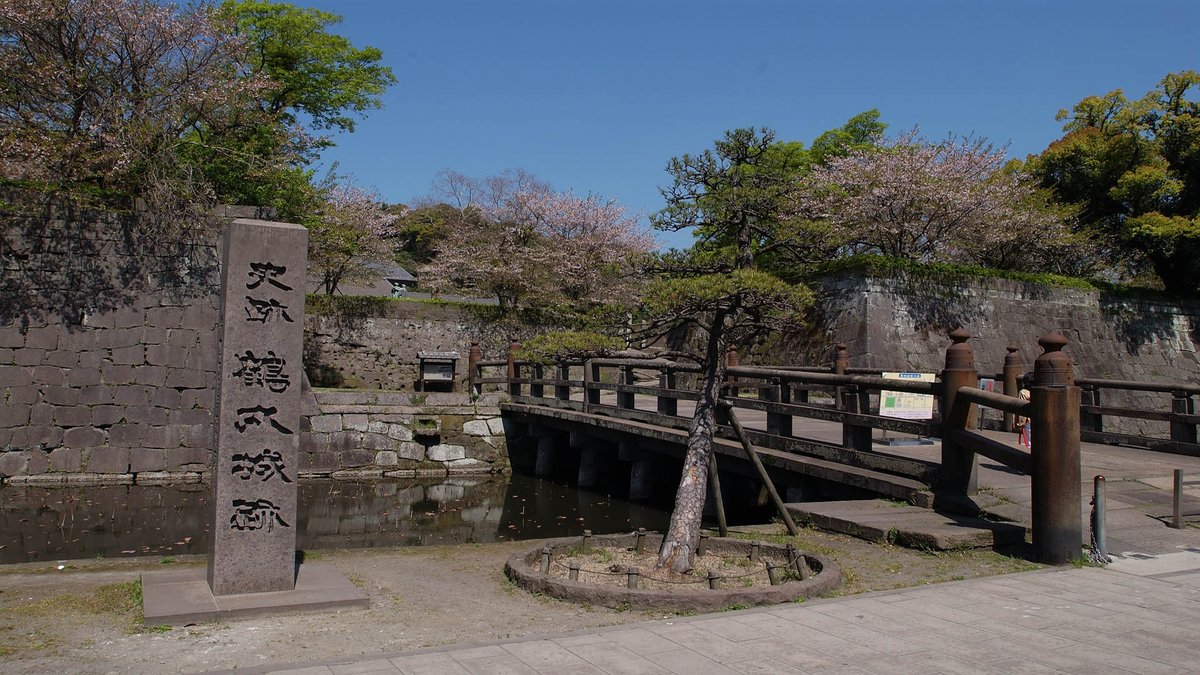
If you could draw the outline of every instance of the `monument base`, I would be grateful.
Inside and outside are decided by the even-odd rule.
[[[230,619],[237,619],[315,611],[369,608],[369,600],[363,592],[348,581],[344,575],[329,565],[306,563],[299,566],[294,590],[218,596],[213,595],[207,583],[206,567],[143,574],[142,582],[144,626],[166,625],[176,626]]]

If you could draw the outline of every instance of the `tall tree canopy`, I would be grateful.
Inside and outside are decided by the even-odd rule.
[[[575,303],[604,302],[623,295],[632,279],[632,261],[649,250],[654,242],[620,204],[596,195],[580,197],[570,192],[559,192],[526,172],[513,171],[479,181],[449,171],[441,177],[464,215],[437,245],[437,256],[425,267],[424,283],[441,290],[471,290],[495,296],[507,312],[522,304]]]
[[[1081,225],[1088,235],[1103,241],[1135,274],[1141,262],[1147,262],[1167,290],[1186,293],[1200,288],[1200,83],[1200,73],[1190,70],[1166,75],[1156,88],[1137,100],[1129,100],[1119,88],[1101,97],[1089,95],[1071,109],[1058,112],[1065,135],[1027,163],[1030,171],[1061,200],[1079,207]]]
[[[794,203],[797,216],[827,224],[829,237],[845,253],[873,253],[919,261],[964,262],[1006,269],[1045,270],[1065,262],[1063,250],[1071,238],[1060,213],[1047,205],[1027,176],[1018,171],[1004,169],[1005,150],[978,138],[950,138],[941,142],[926,142],[914,130],[878,145],[863,145],[831,157],[806,177]]]

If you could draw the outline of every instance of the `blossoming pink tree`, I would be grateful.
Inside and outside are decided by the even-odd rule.
[[[393,248],[390,239],[396,235],[394,224],[399,216],[384,211],[379,197],[375,192],[344,182],[334,182],[325,188],[326,199],[320,218],[308,224],[309,234],[309,252],[308,256],[310,272],[320,276],[322,289],[328,294],[334,294],[342,282],[366,281],[374,270],[392,263]]]
[[[1061,214],[1046,206],[1025,174],[1004,170],[1005,150],[978,138],[950,138],[940,143],[925,142],[914,130],[875,148],[856,149],[817,168],[806,178],[793,206],[797,215],[828,224],[832,235],[847,253],[874,253],[920,261],[956,261],[1010,269],[1043,269],[1070,236]]]
[[[423,282],[438,290],[469,290],[497,297],[503,310],[510,311],[523,302],[604,302],[620,296],[632,279],[631,259],[653,247],[653,240],[617,202],[594,195],[580,197],[570,192],[559,192],[524,172],[510,172],[481,181],[467,179],[456,173],[455,190],[461,209],[476,209],[482,217],[461,221],[439,245],[437,257],[424,270]]]

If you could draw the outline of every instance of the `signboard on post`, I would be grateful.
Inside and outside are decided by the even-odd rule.
[[[882,416],[903,419],[924,420],[932,419],[934,400],[934,395],[881,390],[880,397],[879,414]],[[899,372],[884,372],[881,376],[885,379],[903,380],[933,383],[936,376],[932,373]]]

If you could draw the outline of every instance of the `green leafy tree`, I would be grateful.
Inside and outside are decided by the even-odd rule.
[[[709,151],[673,158],[667,167],[674,183],[661,191],[668,205],[651,219],[656,229],[674,231],[693,229],[701,245],[686,252],[673,251],[658,258],[652,269],[659,274],[642,296],[641,338],[661,336],[682,327],[699,333],[701,347],[687,356],[700,364],[699,395],[690,427],[683,469],[669,528],[659,555],[658,567],[682,573],[691,569],[699,534],[724,369],[723,355],[729,345],[749,346],[765,338],[771,331],[799,327],[804,309],[811,304],[811,293],[803,286],[790,284],[758,266],[760,256],[787,245],[791,235],[782,214],[796,184],[792,165],[773,150],[775,134],[769,130],[740,129],[726,133]]]
[[[1123,264],[1123,271],[1135,274],[1144,260],[1169,292],[1191,293],[1200,287],[1200,99],[1200,73],[1191,70],[1166,75],[1155,89],[1136,101],[1128,99],[1121,90],[1084,98],[1070,110],[1059,111],[1058,119],[1065,120],[1063,137],[1027,162],[1029,170],[1060,200],[1077,207],[1081,224],[1087,234],[1104,243]]]

